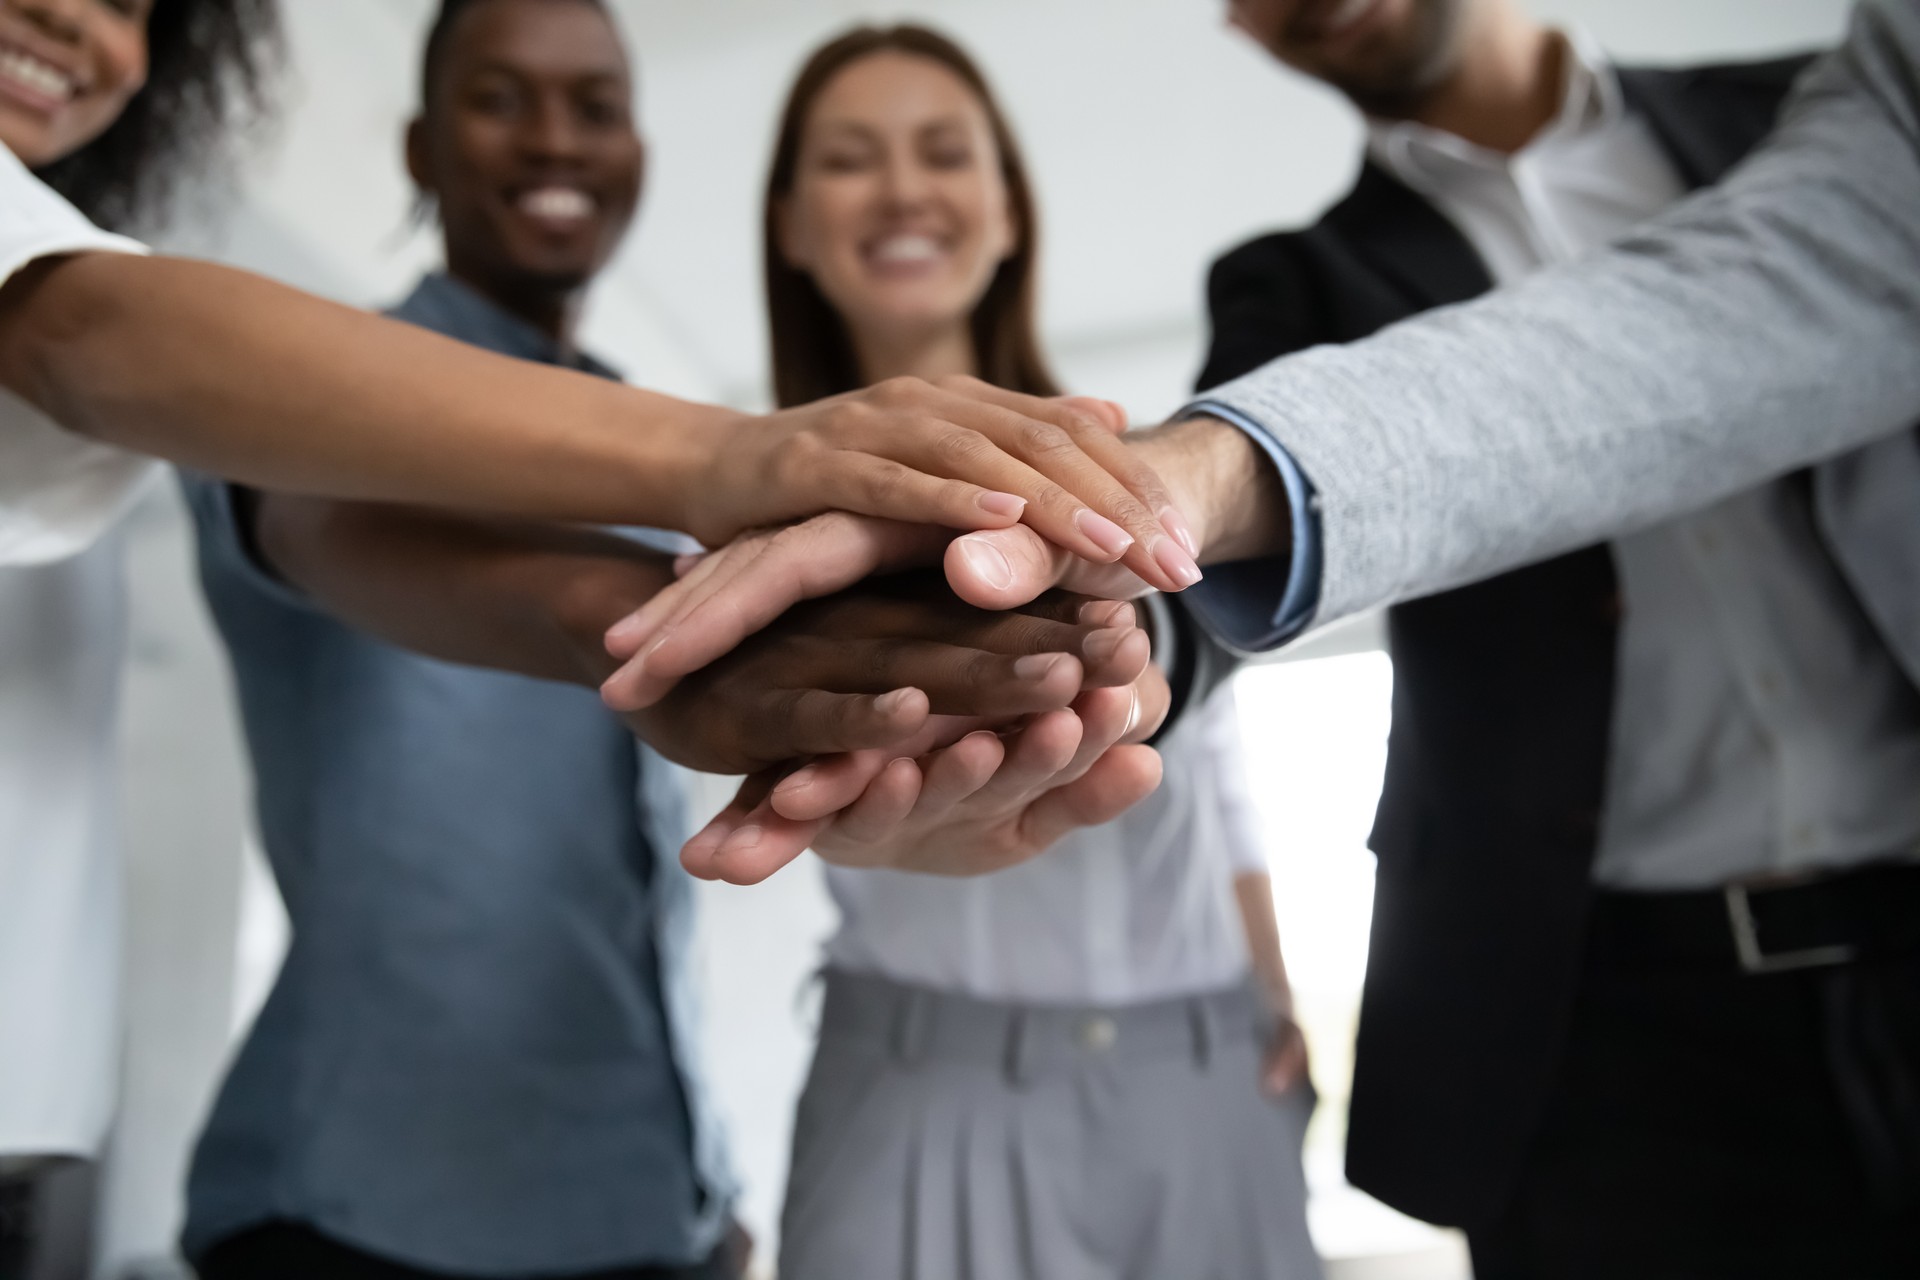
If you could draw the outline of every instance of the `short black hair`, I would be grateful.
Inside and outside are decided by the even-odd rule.
[[[213,157],[230,129],[253,123],[270,115],[269,85],[283,50],[276,0],[158,0],[148,18],[149,67],[147,81],[112,125],[90,144],[40,170],[39,175],[98,224],[113,228],[161,221],[182,179]]]
[[[464,14],[489,0],[441,0],[427,37],[422,60],[420,86],[420,112],[425,115],[431,108],[455,26]],[[598,10],[606,12],[605,0],[570,0],[576,3],[586,3]]]

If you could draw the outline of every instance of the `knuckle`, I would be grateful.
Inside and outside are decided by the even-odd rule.
[[[938,466],[964,471],[978,466],[1000,450],[980,432],[929,419],[923,425],[933,436],[933,446]]]
[[[863,485],[868,505],[876,509],[893,509],[899,506],[907,496],[914,474],[906,468],[897,464],[888,463],[868,470],[863,479]]]
[[[857,651],[856,668],[866,684],[872,687],[888,684],[895,664],[892,646],[882,643],[870,643],[859,647]]]
[[[1082,505],[1079,500],[1058,484],[1049,481],[1041,484],[1032,498],[1033,503],[1053,511],[1063,514],[1077,509]]]
[[[1079,444],[1069,432],[1053,424],[1027,419],[1019,429],[1019,446],[1025,456],[1037,460],[1054,460],[1083,454]]]
[[[921,398],[924,394],[925,383],[913,377],[902,375],[887,379],[875,385],[872,394],[873,403],[890,407],[897,407],[909,404]]]

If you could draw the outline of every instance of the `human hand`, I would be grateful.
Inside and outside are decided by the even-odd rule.
[[[626,664],[605,689],[615,706],[643,706],[663,695],[676,679],[724,653],[798,601],[837,591],[872,573],[944,560],[949,582],[959,597],[983,608],[1012,608],[1055,586],[1102,598],[1129,598],[1149,587],[1126,563],[1090,562],[1050,543],[1026,525],[954,537],[948,530],[834,513],[781,528],[755,532],[699,561],[683,578],[608,632],[608,651]],[[1135,435],[1130,444],[1170,480],[1185,509],[1196,512],[1192,526],[1180,529],[1181,540],[1209,562],[1283,551],[1289,511],[1275,469],[1238,428],[1202,417]]]
[[[690,563],[685,574],[607,632],[606,648],[624,664],[601,685],[604,699],[617,710],[633,711],[655,704],[684,677],[729,652],[797,604],[841,591],[872,575],[945,560],[948,580],[962,598],[987,609],[1017,608],[1041,595],[1053,580],[1071,580],[1083,588],[1081,595],[1123,600],[1147,591],[1146,584],[1123,565],[1091,565],[1051,546],[1025,526],[955,539],[949,530],[832,512],[800,523],[753,533]]]
[[[1180,536],[1185,525],[1158,476],[1115,438],[1124,421],[1107,402],[1022,396],[967,377],[931,382],[901,377],[823,401],[737,422],[699,442],[706,460],[692,480],[683,526],[708,545],[719,546],[750,528],[836,510],[963,529],[1003,528],[1023,520],[1049,540],[1098,562],[1121,560],[1158,588],[1177,591],[1201,576]]]
[[[1131,686],[1088,690],[1067,710],[1044,712],[1007,740],[968,721],[935,717],[910,746],[926,753],[916,760],[895,751],[858,752],[817,762],[785,777],[778,769],[747,779],[731,804],[683,848],[682,863],[695,876],[741,884],[758,883],[812,845],[831,862],[949,874],[978,874],[1015,864],[1039,853],[1073,828],[1109,821],[1151,791],[1160,781],[1159,755],[1139,743],[1155,731],[1168,710],[1168,687],[1156,668],[1148,667]]]
[[[888,748],[897,752],[939,716],[997,725],[1069,705],[1087,687],[1126,686],[1139,677],[1150,659],[1150,643],[1130,607],[1054,594],[1014,612],[981,611],[956,600],[935,575],[886,579],[792,610],[719,661],[685,678],[659,701],[626,717],[638,733],[665,756],[689,767],[715,773],[751,773],[811,756]]]
[[[1303,1031],[1293,1016],[1289,999],[1284,1006],[1272,1009],[1274,1021],[1262,1054],[1260,1084],[1263,1093],[1276,1098],[1282,1096],[1309,1077],[1309,1055]]]

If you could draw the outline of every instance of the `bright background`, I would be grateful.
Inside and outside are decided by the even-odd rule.
[[[1246,235],[1307,220],[1345,188],[1357,163],[1358,121],[1332,95],[1283,71],[1223,26],[1222,0],[937,0],[883,8],[846,0],[621,0],[615,3],[641,61],[642,122],[653,146],[649,186],[635,237],[594,298],[587,341],[640,383],[749,407],[766,402],[755,221],[774,115],[789,77],[812,45],[853,19],[915,17],[943,26],[976,52],[1005,97],[1037,174],[1046,230],[1045,333],[1060,370],[1074,387],[1123,400],[1145,422],[1180,403],[1202,355],[1201,283],[1208,260]],[[106,1176],[103,1275],[167,1274],[185,1152],[225,1056],[271,979],[286,928],[269,881],[245,846],[245,788],[224,670],[191,585],[179,513],[167,495],[142,510],[135,529],[136,635],[126,731],[130,845],[129,1034],[123,1111]],[[1458,1248],[1342,1186],[1339,1148],[1354,1001],[1364,969],[1373,863],[1363,847],[1383,761],[1391,667],[1365,626],[1284,663],[1246,672],[1238,686],[1250,768],[1266,821],[1283,934],[1313,1041],[1324,1106],[1309,1147],[1320,1246],[1352,1276],[1461,1276]],[[214,188],[175,244],[261,270],[359,306],[393,301],[434,258],[433,238],[408,230],[409,195],[398,157],[431,0],[288,0],[292,58],[283,124],[240,169],[236,203]],[[709,1051],[748,1185],[743,1213],[768,1240],[782,1182],[788,1116],[809,1043],[802,988],[830,919],[814,867],[804,862],[759,889],[705,891],[701,956],[712,1014]],[[1843,26],[1845,0],[1541,0],[1537,13],[1582,24],[1620,57],[1670,61],[1769,54],[1833,41]]]

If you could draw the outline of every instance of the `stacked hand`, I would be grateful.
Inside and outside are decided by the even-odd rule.
[[[1004,528],[1021,522],[1054,546],[1095,563],[1120,562],[1159,589],[1177,591],[1200,579],[1186,527],[1160,478],[1116,437],[1126,424],[1116,405],[1086,398],[1045,399],[1008,392],[971,378],[942,379],[938,384],[903,378],[762,418],[739,418],[697,443],[701,460],[686,492],[699,497],[677,523],[709,546],[720,546],[749,528],[837,510],[964,530]]]
[[[858,589],[794,607],[712,662],[671,683],[629,664],[603,690],[657,749],[692,768],[750,774],[733,803],[685,848],[682,860],[697,876],[757,883],[811,845],[836,862],[956,873],[985,871],[1032,856],[1074,827],[1114,817],[1158,784],[1159,760],[1149,748],[1130,745],[1153,733],[1169,699],[1131,605],[1050,593],[1013,612],[987,612],[962,603],[932,573],[870,580]],[[764,619],[728,610],[727,615],[757,627]],[[760,535],[763,547],[783,535]]]
[[[1023,519],[994,525],[947,506],[918,479],[882,500],[739,536],[713,553],[681,563],[681,578],[607,633],[607,651],[625,664],[602,686],[605,699],[670,756],[698,769],[750,774],[733,803],[685,847],[682,860],[695,875],[746,884],[765,878],[810,845],[833,862],[958,874],[993,870],[1035,855],[1072,828],[1110,820],[1157,786],[1160,761],[1143,743],[1163,720],[1170,697],[1128,599],[1149,589],[1178,590],[1196,581],[1201,540],[1136,450],[1114,438],[1118,412],[1104,402],[1037,402],[968,383],[940,388],[941,395],[982,395],[1011,413],[1069,412],[1081,426],[1044,440],[1023,426],[1002,438],[1112,507],[1134,533],[1127,544],[1088,535],[1087,510],[1043,481]],[[1185,439],[1205,440],[1204,466],[1182,466],[1183,480],[1217,474],[1244,488],[1249,470],[1237,433],[1160,432],[1184,464]],[[897,448],[888,437],[863,435],[859,416],[842,439],[853,449]],[[1117,454],[1103,483],[1085,480],[1086,459]],[[1120,498],[1104,488],[1123,475]]]

